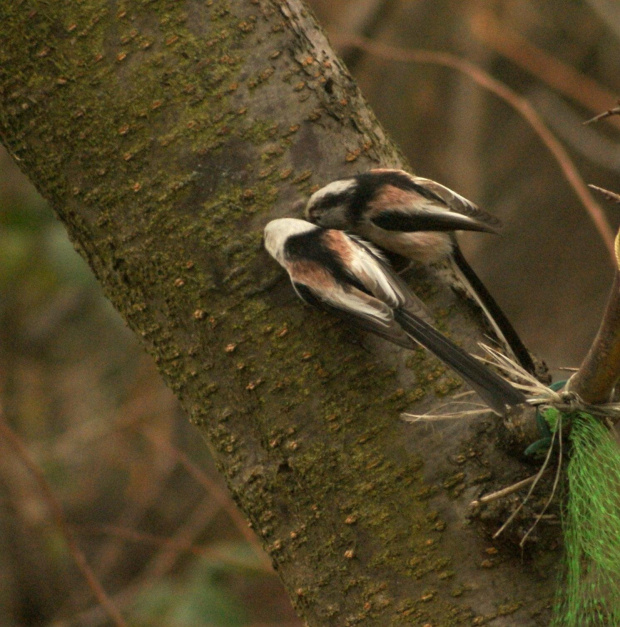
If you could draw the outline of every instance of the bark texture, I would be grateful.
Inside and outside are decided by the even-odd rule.
[[[307,197],[315,185],[373,166],[402,166],[402,157],[386,136],[312,18],[298,0],[81,1],[53,3],[33,0],[1,3],[3,41],[0,47],[0,130],[5,145],[64,222],[74,244],[90,264],[110,299],[158,363],[159,369],[209,443],[239,505],[263,541],[296,606],[310,625],[379,624],[462,625],[544,625],[558,556],[548,542],[524,561],[510,542],[493,546],[488,536],[506,513],[488,514],[489,527],[470,517],[468,503],[477,495],[533,473],[496,446],[501,429],[496,420],[454,422],[431,429],[405,424],[398,418],[402,410],[424,411],[461,390],[460,381],[426,353],[402,351],[379,341],[349,334],[340,322],[301,306],[278,266],[261,250],[262,227],[272,217],[291,215],[295,201]],[[447,286],[445,268],[416,271],[408,278],[436,314],[439,327],[472,350],[484,331],[480,315]]]

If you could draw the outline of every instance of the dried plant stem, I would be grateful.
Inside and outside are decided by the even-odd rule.
[[[588,187],[598,192],[604,196],[608,201],[618,204],[620,204],[620,194],[611,191],[592,184],[588,184]]]
[[[499,499],[518,491],[534,482],[537,478],[539,474],[536,474],[509,486],[495,492],[483,496],[478,499],[471,502],[469,505],[474,506],[491,502]]]
[[[558,440],[559,444],[558,463],[551,492],[541,512],[536,517],[535,521],[521,539],[520,544],[521,549],[525,544],[526,540],[543,517],[555,495],[560,481],[563,457],[563,440],[561,431],[562,425],[561,413],[556,428],[556,433],[559,432],[559,436]],[[552,446],[551,444],[550,449],[551,451]]]
[[[499,529],[493,534],[493,539],[496,539],[508,526],[529,499],[541,477],[542,477],[550,461],[552,451],[554,447],[555,441],[561,426],[561,422],[558,422],[558,426],[554,432],[551,441],[548,451],[542,466],[532,482],[527,494],[524,499],[520,504]]]

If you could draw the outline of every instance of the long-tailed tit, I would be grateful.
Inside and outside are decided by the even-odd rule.
[[[483,399],[497,413],[504,414],[507,406],[517,405],[525,401],[524,395],[505,380],[450,341],[424,319],[429,317],[426,308],[397,275],[393,273],[378,251],[368,244],[339,230],[323,229],[303,220],[285,218],[272,221],[265,228],[264,239],[266,249],[288,272],[296,293],[307,303],[336,314],[357,326],[374,333],[396,344],[410,349],[415,348],[417,341],[459,374]]]
[[[453,233],[457,230],[496,232],[500,226],[500,221],[460,195],[437,182],[409,174],[401,170],[377,169],[351,177],[334,181],[313,194],[306,205],[306,218],[324,228],[345,230],[360,236],[385,250],[422,263],[433,263],[450,256],[454,268],[473,298],[483,310],[498,336],[503,339],[522,366],[531,373],[535,374],[535,366],[529,353],[506,316],[465,259]]]

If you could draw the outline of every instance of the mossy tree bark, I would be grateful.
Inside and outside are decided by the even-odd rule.
[[[51,204],[112,301],[158,363],[161,372],[211,446],[234,497],[262,539],[300,614],[312,625],[375,624],[472,624],[472,617],[494,618],[493,625],[543,625],[557,553],[538,550],[526,564],[509,544],[492,548],[485,529],[467,522],[468,504],[476,494],[532,473],[496,447],[498,421],[456,422],[430,430],[405,424],[399,418],[400,410],[428,410],[459,390],[460,382],[424,352],[407,353],[374,339],[350,336],[339,321],[301,306],[279,268],[261,248],[262,228],[268,219],[284,215],[317,184],[373,166],[402,166],[403,159],[381,128],[321,32],[299,0],[271,0],[107,2],[100,0],[58,3],[32,0],[1,3],[0,130],[5,146]],[[444,270],[418,270],[410,279],[436,313],[440,327],[470,349],[482,338],[481,318],[444,283]]]

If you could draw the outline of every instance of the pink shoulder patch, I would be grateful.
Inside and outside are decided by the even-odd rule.
[[[323,238],[328,248],[336,254],[342,261],[345,265],[349,265],[355,253],[354,245],[350,238],[342,231],[336,230],[328,230],[323,233]]]
[[[288,269],[290,275],[293,282],[300,283],[318,292],[323,292],[333,288],[335,281],[331,274],[321,265],[312,261],[299,260],[289,264]]]
[[[391,185],[386,185],[381,190],[369,204],[371,212],[371,216],[383,210],[387,209],[411,207],[419,198],[419,195],[409,190],[404,190]]]

